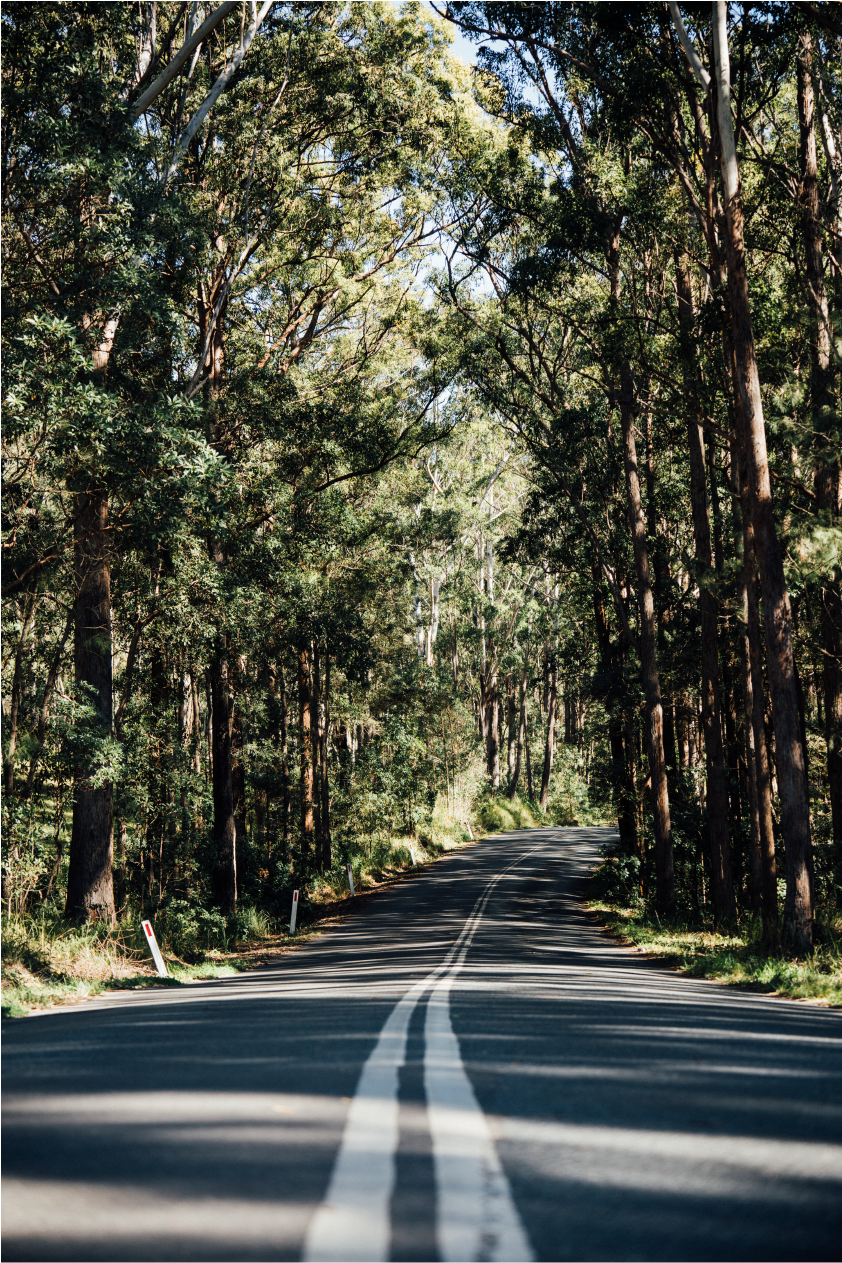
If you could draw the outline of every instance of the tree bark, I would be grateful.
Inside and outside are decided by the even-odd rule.
[[[830,525],[838,520],[840,468],[839,457],[832,443],[834,411],[830,316],[824,280],[815,124],[811,35],[807,29],[800,35],[797,61],[800,138],[801,204],[810,326],[811,390],[812,427],[821,444],[814,476],[816,506],[820,519]],[[842,903],[842,600],[840,596],[840,575],[838,568],[817,591],[822,638],[826,754],[832,821],[835,882],[838,900]]]
[[[527,791],[530,802],[534,802],[534,792],[532,772],[530,743],[529,720],[528,712],[524,705],[524,737],[527,785]]]
[[[216,857],[216,889],[220,907],[227,913],[234,912],[238,896],[237,879],[237,838],[233,768],[233,706],[227,637],[221,636],[210,669],[212,712],[212,774],[214,813],[214,837]]]
[[[701,701],[705,744],[708,820],[711,860],[711,892],[715,923],[724,928],[732,928],[736,921],[736,907],[731,868],[729,837],[729,803],[728,780],[723,746],[720,707],[720,678],[716,599],[710,585],[713,575],[713,557],[705,462],[704,438],[700,415],[693,350],[694,310],[687,256],[684,252],[676,257],[676,278],[682,341],[682,367],[687,405],[687,427],[690,462],[690,482],[701,627]]]
[[[301,866],[302,875],[306,874],[313,848],[315,832],[314,805],[314,770],[309,657],[307,645],[301,645],[298,655],[299,716],[301,733],[300,750],[301,798],[302,813]]]
[[[657,630],[644,516],[640,490],[634,429],[633,384],[631,368],[625,361],[621,368],[620,410],[623,434],[624,460],[631,529],[637,576],[640,625],[640,651],[645,700],[647,753],[649,761],[655,842],[656,904],[659,913],[670,915],[675,909],[675,876],[669,800],[663,740],[663,711],[656,648]]]
[[[546,813],[549,793],[549,788],[554,756],[557,695],[557,663],[555,653],[552,653],[549,665],[550,670],[549,689],[547,708],[547,724],[541,790],[539,803],[541,811]]]
[[[786,938],[798,955],[811,951],[813,939],[810,814],[805,754],[801,740],[793,647],[791,607],[774,517],[762,400],[747,279],[741,191],[730,104],[730,67],[727,40],[727,6],[724,0],[716,0],[713,25],[722,176],[726,214],[726,250],[733,344],[747,458],[750,507],[763,600],[770,693],[775,731],[782,832],[785,840],[787,864]]]
[[[288,714],[285,676],[282,666],[278,671],[279,682],[280,714],[281,760],[282,795],[282,835],[285,859],[288,848],[291,810],[288,735]]]
[[[499,698],[497,669],[489,671],[487,702],[486,737],[487,759],[487,770],[492,789],[497,790],[500,786],[500,767],[498,734],[499,726]]]
[[[517,792],[523,762],[524,748],[526,737],[526,701],[528,672],[526,662],[521,667],[520,680],[520,687],[514,767],[510,782],[508,793],[508,799],[513,800]]]
[[[321,671],[319,646],[317,642],[311,642],[309,655],[310,675],[310,712],[312,755],[314,835],[314,859],[317,867],[321,868],[322,862],[321,778],[320,753],[321,733],[320,720],[321,698]]]
[[[332,864],[332,844],[330,822],[330,794],[328,757],[330,733],[330,694],[331,690],[330,657],[326,647],[324,668],[325,676],[323,699],[323,712],[324,720],[320,738],[321,790],[321,817],[322,841],[321,862],[323,871],[329,870]]]
[[[506,691],[507,758],[507,767],[508,783],[510,788],[514,777],[515,755],[517,740],[518,713],[512,672],[508,672],[505,677]]]
[[[617,673],[621,671],[619,660],[619,648],[612,647],[601,589],[602,582],[601,567],[595,555],[592,562],[593,594],[595,623],[603,676],[606,682],[603,690],[604,702],[607,709],[612,771],[612,784],[617,794],[618,826],[621,844],[626,849],[636,854],[638,850],[634,786],[630,779],[624,748],[622,715],[618,711],[616,703]]]
[[[95,708],[92,734],[103,740],[112,734],[112,681],[110,551],[107,493],[101,489],[77,495],[74,549],[75,585],[75,678],[78,685],[86,686]],[[70,919],[115,921],[113,878],[113,788],[110,782],[96,787],[90,783],[94,768],[90,764],[77,767],[65,913]]]
[[[741,579],[745,628],[745,650],[747,658],[744,680],[744,691],[747,727],[751,730],[757,800],[761,871],[760,893],[765,942],[768,948],[778,944],[778,905],[776,863],[772,807],[772,792],[770,766],[763,710],[762,642],[758,604],[752,529],[748,516],[743,513],[743,565]]]

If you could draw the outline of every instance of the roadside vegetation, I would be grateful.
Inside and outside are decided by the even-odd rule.
[[[350,911],[351,903],[346,869],[337,863],[329,872],[314,874],[302,888],[295,935],[289,935],[289,913],[274,915],[252,905],[240,905],[233,915],[173,900],[152,915],[157,941],[167,964],[169,980],[156,973],[138,917],[129,911],[112,927],[102,921],[80,924],[67,919],[57,901],[43,902],[35,912],[2,912],[2,1016],[21,1017],[36,1009],[75,1002],[113,990],[186,985],[192,982],[235,975],[308,941],[336,916]],[[367,848],[361,845],[351,864],[357,896],[369,894],[455,850],[470,844],[474,838],[498,831],[535,827],[541,814],[518,797],[504,804],[480,791],[482,776],[472,778],[477,797],[466,794],[457,805],[458,820],[438,800],[431,814],[430,831],[422,841],[407,836]]]
[[[722,935],[693,956],[723,970],[717,947],[748,972],[834,957],[842,895],[842,112],[838,5],[640,5],[450,1],[444,18],[422,3],[110,3],[20,0],[3,8],[2,216],[3,396],[2,902],[11,990],[112,986],[142,970],[138,926],[147,917],[179,969],[232,967],[235,946],[282,938],[295,888],[306,912],[341,899],[350,865],[361,890],[490,830],[553,824],[615,824],[642,898],[629,924]],[[477,45],[473,69],[451,55],[453,22]]]
[[[671,963],[687,974],[795,999],[815,1001],[842,1008],[842,917],[816,920],[814,949],[803,958],[787,955],[765,942],[762,920],[757,914],[745,913],[733,933],[717,933],[711,916],[698,908],[688,908],[663,922],[641,892],[638,866],[631,858],[608,854],[590,879],[588,907],[615,936],[646,954]]]

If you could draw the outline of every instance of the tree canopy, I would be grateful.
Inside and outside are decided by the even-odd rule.
[[[710,917],[720,929],[758,913],[766,944],[810,951],[818,909],[842,902],[842,561],[839,313],[842,300],[842,33],[832,4],[403,3],[20,3],[3,10],[3,906],[9,916],[57,901],[71,920],[232,916],[243,903],[282,916],[292,889],[337,881],[346,867],[401,861],[520,801],[557,823],[612,822],[635,892],[665,916]],[[478,45],[471,70],[448,49],[454,26]]]

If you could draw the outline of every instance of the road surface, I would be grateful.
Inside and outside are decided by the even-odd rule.
[[[238,977],[176,990],[125,993],[4,1025],[4,1260],[381,1260],[837,1260],[842,1258],[842,1014],[687,979],[618,945],[591,923],[581,904],[582,880],[610,832],[596,829],[547,829],[499,836],[459,853],[364,904],[356,915],[281,961]]]

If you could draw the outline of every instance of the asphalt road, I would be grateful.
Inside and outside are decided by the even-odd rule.
[[[363,905],[359,913],[278,963],[235,978],[178,990],[128,993],[4,1025],[3,1259],[8,1260],[247,1260],[258,1259],[839,1260],[842,1256],[842,1014],[687,979],[618,946],[591,923],[580,904],[582,879],[609,831],[562,828],[499,836],[451,857]]]

